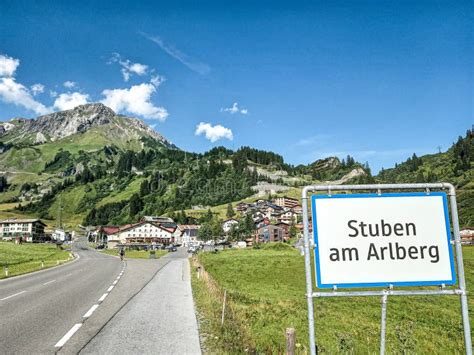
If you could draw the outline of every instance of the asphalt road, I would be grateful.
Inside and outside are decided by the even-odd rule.
[[[58,350],[55,346],[74,325],[83,320],[84,316],[111,285],[122,271],[122,262],[117,258],[101,254],[87,247],[87,242],[83,239],[73,244],[73,251],[79,255],[79,259],[60,267],[50,269],[40,272],[0,281],[0,354],[50,354]]]
[[[181,247],[178,252],[169,254],[157,261],[158,268],[156,272],[137,294],[130,299],[95,335],[81,350],[80,354],[127,354],[200,355],[201,353],[197,321],[195,316],[190,277],[190,268],[186,251]],[[125,282],[118,285],[118,288],[125,286]]]

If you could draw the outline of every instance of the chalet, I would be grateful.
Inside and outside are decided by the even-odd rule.
[[[135,224],[129,225],[122,227],[118,233],[118,238],[121,243],[129,244],[136,243],[159,243],[168,245],[174,243],[174,233],[175,229],[162,227],[163,226],[154,222],[142,221]]]
[[[283,228],[277,226],[271,225],[267,225],[257,229],[256,234],[256,240],[261,243],[270,242],[282,242],[284,237],[284,232]]]
[[[29,242],[38,241],[42,239],[45,235],[44,231],[46,224],[38,219],[20,219],[12,218],[10,219],[0,220],[0,237],[5,240],[12,240],[14,239],[18,240],[20,239]]]
[[[297,199],[292,198],[285,196],[281,197],[277,197],[273,200],[274,204],[279,206],[288,208],[292,208],[298,205],[299,205],[299,203]]]
[[[291,210],[294,214],[298,215],[302,215],[303,211],[302,207],[299,205],[292,207]]]
[[[283,239],[286,241],[290,239],[290,234],[289,232],[290,228],[290,224],[283,222],[279,222],[274,225],[281,228],[282,228],[283,232]]]
[[[232,225],[235,225],[239,223],[236,219],[231,219],[233,218],[225,220],[222,224],[222,228],[226,234],[230,232]]]
[[[102,226],[98,227],[95,233],[95,239],[97,243],[102,242],[102,243],[107,242],[108,247],[111,248],[115,247],[116,245],[120,243],[119,235],[120,227],[116,226]]]
[[[288,223],[289,224],[293,222],[296,223],[297,221],[297,215],[290,210],[288,210],[281,213],[277,214],[274,215],[274,219],[275,218],[280,222]]]
[[[245,212],[248,208],[248,204],[243,202],[241,202],[236,205],[235,210],[238,212]]]
[[[200,227],[199,225],[180,225],[180,229],[181,227],[183,231],[182,237],[181,235],[182,246],[187,247],[198,243],[197,236],[198,238],[198,231]]]

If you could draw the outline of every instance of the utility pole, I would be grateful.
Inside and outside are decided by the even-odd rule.
[[[62,202],[62,197],[60,194],[59,199],[59,208],[58,219],[59,229],[62,229],[62,207],[63,209]]]
[[[438,152],[439,153],[441,153],[441,146],[437,146]]]

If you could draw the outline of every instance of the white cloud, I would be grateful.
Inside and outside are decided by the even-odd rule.
[[[20,63],[20,60],[4,55],[0,55],[0,99],[5,102],[21,106],[38,114],[45,114],[50,112],[51,110],[41,103],[34,99],[29,89],[21,83],[17,83],[14,77],[13,77]],[[45,87],[40,84],[34,84],[32,88],[33,95],[43,91]]]
[[[165,108],[155,106],[151,101],[151,95],[156,92],[157,85],[150,83],[143,83],[141,84],[132,86],[128,89],[108,89],[103,91],[102,93],[106,98],[101,102],[111,108],[116,112],[127,112],[138,115],[148,119],[156,119],[163,122],[169,114]]]
[[[17,59],[4,55],[0,55],[0,77],[12,77],[20,63],[19,59]]]
[[[22,106],[27,109],[41,115],[49,113],[50,109],[34,99],[31,94],[27,87],[21,84],[16,82],[14,78],[6,77],[8,78],[0,78],[0,99],[5,102],[14,104],[18,106]]]
[[[217,140],[225,138],[226,139],[233,140],[233,134],[231,129],[226,128],[221,125],[217,125],[213,126],[209,123],[200,122],[196,128],[195,135],[200,135],[204,134],[206,138],[212,142],[216,142]]]
[[[151,83],[156,87],[157,87],[162,84],[165,80],[166,79],[162,76],[158,75],[153,75],[150,80]]]
[[[54,102],[53,107],[61,111],[72,109],[80,105],[87,104],[89,97],[89,95],[76,92],[71,93],[63,93],[58,96]]]
[[[237,102],[234,102],[232,106],[227,108],[221,108],[221,112],[227,112],[231,114],[239,113],[243,115],[249,114],[248,113],[248,109],[244,108],[239,108]]]
[[[50,97],[54,98],[58,96],[58,93],[56,91],[52,90],[51,90],[49,92]]]
[[[69,89],[75,88],[77,85],[77,83],[73,81],[68,81],[70,80],[63,82],[63,86]]]
[[[30,87],[32,92],[33,96],[35,96],[44,92],[44,85],[43,85],[39,83],[35,84]]]
[[[166,43],[158,36],[151,36],[142,32],[139,33],[146,38],[158,45],[163,51],[180,62],[191,70],[199,74],[204,75],[209,73],[211,69],[207,64],[195,61],[189,58],[186,54],[182,52],[178,49]]]
[[[148,74],[149,69],[148,65],[143,64],[139,63],[134,63],[127,59],[122,59],[121,55],[117,53],[113,53],[112,57],[108,63],[118,63],[122,66],[121,71],[125,82],[128,82],[132,74],[135,74],[141,76]]]

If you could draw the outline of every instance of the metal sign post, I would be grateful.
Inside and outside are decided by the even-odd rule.
[[[302,192],[305,263],[310,353],[315,355],[317,351],[314,321],[313,299],[320,297],[342,297],[375,296],[381,297],[381,330],[380,353],[384,355],[385,349],[386,317],[388,296],[441,295],[456,295],[460,296],[464,336],[465,351],[467,355],[472,355],[472,345],[468,312],[467,293],[464,270],[455,191],[454,185],[447,183],[433,183],[429,184],[385,184],[363,185],[317,185],[305,187]],[[350,210],[350,203],[346,206],[342,203],[329,208],[333,202],[366,197],[378,203],[385,197],[404,214],[407,207],[412,208],[410,197],[416,203],[423,202],[427,208],[431,208],[429,203],[436,202],[438,207],[442,198],[444,206],[444,217],[446,224],[444,228],[433,218],[433,225],[426,223],[426,213],[420,208],[419,218],[426,225],[439,235],[445,235],[446,239],[443,245],[440,238],[436,239],[436,255],[432,255],[431,248],[420,246],[421,257],[429,249],[429,255],[437,257],[428,268],[419,268],[410,272],[404,271],[402,267],[392,273],[393,283],[386,280],[378,280],[375,274],[367,276],[360,273],[350,277],[339,271],[337,267],[327,267],[328,240],[318,240],[318,228],[324,231],[326,236],[333,232],[333,226],[324,217],[322,225],[317,225],[315,207],[316,197],[320,201],[325,199],[327,203],[320,202],[321,208],[317,208],[318,212],[329,218],[336,218],[343,214],[343,209]],[[327,196],[313,196],[313,221],[315,240],[309,237],[308,192],[327,191]],[[332,288],[332,291],[320,292],[313,292],[312,280],[311,253],[312,248],[315,252],[315,273],[318,288]],[[397,256],[415,255],[415,249],[407,249],[401,252],[407,239],[398,238],[395,244]],[[397,286],[422,286],[425,285],[439,285],[439,290],[393,290]],[[346,247],[341,249],[343,258],[359,261],[358,249]],[[338,287],[379,287],[386,286],[384,290],[356,291],[338,291]],[[450,240],[448,208],[445,193],[431,191],[434,190],[448,190],[451,213],[452,230],[455,240]],[[451,243],[454,243],[458,276],[458,288],[446,289],[445,286],[456,283]],[[375,194],[330,195],[332,191],[366,191],[377,192]],[[395,231],[396,237],[401,235],[401,226],[387,226],[382,219],[380,229]],[[346,224],[354,232],[347,237],[355,237],[359,235],[355,224],[351,220]],[[414,223],[406,223],[406,233],[416,235]],[[382,195],[382,191],[405,191],[410,190],[419,192]],[[333,261],[339,261],[337,248],[331,248],[332,254],[328,257]],[[331,246],[341,244],[341,239],[331,237]],[[391,260],[394,260],[394,251],[386,247],[385,251],[389,253]],[[367,242],[368,238],[358,238],[359,246]],[[402,197],[404,205],[389,197]],[[367,237],[364,232],[364,224],[360,224],[362,237]],[[434,233],[424,233],[424,242]],[[363,260],[356,266],[363,269],[366,265]],[[390,264],[376,264],[383,268]],[[386,204],[386,212],[392,208]],[[404,261],[406,266],[410,266],[409,261]],[[355,244],[354,239],[349,238]]]

